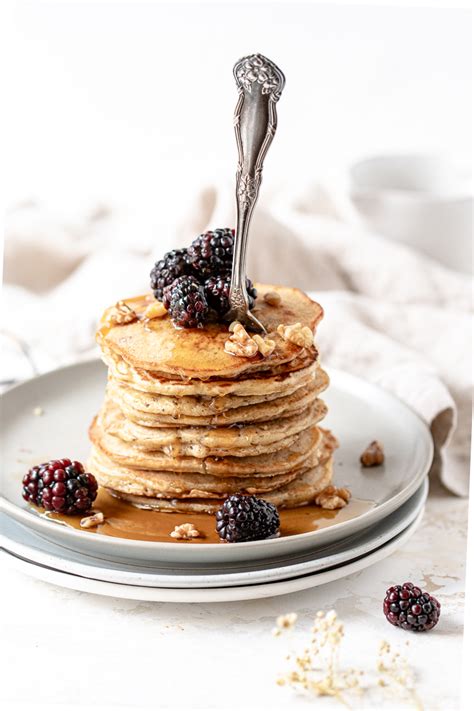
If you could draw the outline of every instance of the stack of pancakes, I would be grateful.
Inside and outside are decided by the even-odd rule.
[[[105,400],[101,410],[90,426],[90,436],[93,444],[89,467],[101,485],[114,495],[140,507],[169,512],[215,512],[227,496],[235,492],[256,494],[280,507],[294,507],[314,502],[315,496],[332,481],[332,453],[336,443],[331,433],[317,426],[328,410],[319,396],[328,386],[328,375],[320,368],[316,348],[298,345],[277,334],[277,326],[299,323],[314,330],[322,317],[322,308],[297,289],[257,284],[258,296],[254,312],[275,342],[275,350],[266,357],[258,353],[252,357],[234,356],[225,351],[225,343],[230,335],[226,324],[212,323],[201,329],[176,329],[168,317],[146,319],[146,313],[153,301],[152,295],[122,301],[120,313],[127,313],[127,323],[116,321],[117,306],[107,309],[100,323],[98,340],[109,374]],[[281,300],[278,305],[268,304],[263,297],[267,292],[277,292]]]

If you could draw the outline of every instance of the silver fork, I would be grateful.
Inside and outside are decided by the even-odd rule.
[[[265,332],[265,328],[255,316],[250,312],[246,287],[246,260],[248,235],[251,218],[257,201],[262,175],[264,159],[272,142],[277,126],[276,104],[280,97],[285,84],[285,77],[279,68],[270,60],[260,54],[253,54],[239,60],[234,67],[234,76],[240,93],[234,114],[234,126],[238,150],[238,163],[236,181],[237,220],[234,249],[234,255],[229,299],[230,307],[225,320],[238,321],[251,330]]]

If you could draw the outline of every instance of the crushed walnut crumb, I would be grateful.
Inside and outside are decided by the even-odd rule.
[[[333,510],[343,508],[349,503],[351,496],[350,491],[346,488],[336,488],[335,486],[329,485],[315,497],[315,504],[326,510]]]
[[[202,537],[202,534],[195,528],[194,524],[190,523],[186,523],[175,526],[174,530],[169,534],[172,538],[179,539],[190,539]]]
[[[82,518],[79,525],[83,528],[89,528],[94,527],[103,523],[104,523],[105,519],[104,515],[101,511],[96,511],[92,515]]]
[[[369,467],[378,466],[384,463],[384,451],[383,444],[376,440],[371,442],[360,456],[360,460],[361,464],[365,467]]]
[[[311,348],[314,343],[314,336],[312,331],[308,326],[304,326],[299,322],[294,324],[288,325],[280,324],[277,328],[277,333],[285,340],[302,347],[307,348]]]
[[[111,326],[128,324],[138,319],[137,313],[124,301],[119,301],[109,313],[106,320],[107,324]]]
[[[266,303],[270,305],[275,307],[280,305],[281,303],[281,297],[279,293],[273,291],[265,293],[263,298]]]

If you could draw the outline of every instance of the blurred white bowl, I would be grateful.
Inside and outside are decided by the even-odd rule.
[[[469,273],[473,272],[472,251],[472,212],[473,204],[472,189],[468,173],[438,155],[406,155],[377,156],[357,162],[351,167],[349,175],[351,203],[363,222],[373,230],[392,239],[408,244],[453,269]]]

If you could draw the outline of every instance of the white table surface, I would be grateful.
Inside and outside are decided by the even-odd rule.
[[[366,570],[323,587],[271,599],[250,602],[214,604],[149,603],[109,598],[58,588],[6,568],[1,571],[0,605],[2,620],[0,706],[5,709],[192,709],[297,709],[314,708],[315,701],[274,683],[278,673],[285,671],[288,642],[271,634],[277,614],[296,611],[300,617],[290,645],[296,650],[304,647],[311,621],[317,611],[335,608],[345,625],[342,657],[347,665],[368,670],[375,664],[379,643],[385,639],[399,650],[416,672],[418,693],[426,711],[453,711],[458,710],[461,666],[467,502],[452,496],[433,485],[422,524],[408,544],[387,559]],[[442,619],[432,632],[417,635],[396,629],[386,622],[380,609],[385,590],[391,584],[411,580],[437,596],[442,606]],[[335,699],[318,699],[318,709],[343,708]],[[382,706],[388,709],[410,708],[395,698]],[[352,708],[376,708],[365,701],[354,701]]]

